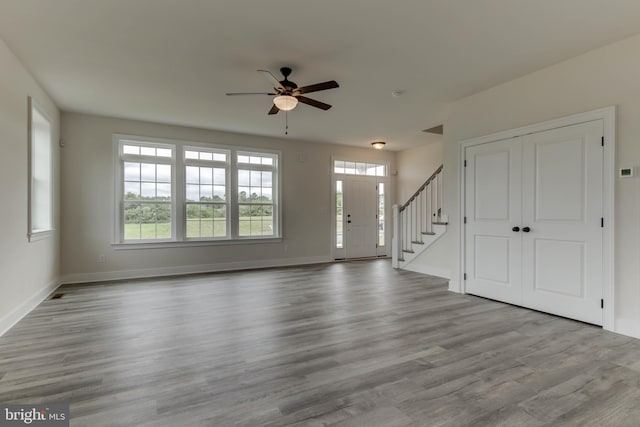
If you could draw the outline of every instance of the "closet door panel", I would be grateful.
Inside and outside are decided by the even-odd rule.
[[[543,311],[601,325],[602,317],[600,302],[602,295],[602,230],[601,226],[602,204],[603,153],[601,142],[603,131],[602,120],[531,134],[523,137],[522,168],[523,202],[522,225],[530,230],[522,235],[523,283],[523,305]]]
[[[513,227],[518,226],[521,218],[521,146],[519,138],[465,148],[466,165],[465,172],[465,203],[467,222],[465,226],[466,287],[468,293],[517,304],[521,302],[521,240],[520,233],[512,231]]]

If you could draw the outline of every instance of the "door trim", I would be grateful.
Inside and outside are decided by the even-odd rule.
[[[330,195],[330,230],[331,235],[329,252],[332,261],[341,261],[347,259],[345,249],[336,249],[336,187],[336,180],[349,175],[336,174],[334,168],[334,162],[338,160],[353,162],[375,163],[376,164],[385,165],[386,173],[385,177],[375,177],[377,185],[381,183],[385,184],[385,214],[384,225],[385,229],[384,238],[385,243],[384,247],[378,248],[376,257],[380,257],[384,258],[391,257],[392,211],[392,202],[394,194],[394,189],[392,188],[391,163],[387,160],[355,158],[351,156],[330,155],[330,184],[331,188]]]
[[[615,273],[614,269],[615,211],[615,131],[616,107],[611,106],[599,109],[564,117],[461,141],[458,148],[459,170],[459,193],[460,213],[459,217],[460,244],[458,272],[459,282],[458,289],[451,289],[466,294],[466,284],[464,280],[466,240],[464,218],[466,210],[465,203],[465,149],[468,147],[526,135],[531,133],[535,133],[597,120],[603,120],[604,145],[603,150],[603,213],[605,219],[603,233],[603,297],[604,301],[603,316],[603,329],[615,332]]]

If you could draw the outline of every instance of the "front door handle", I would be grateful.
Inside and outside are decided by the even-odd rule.
[[[522,231],[527,233],[531,231],[530,227],[524,227],[523,226]]]

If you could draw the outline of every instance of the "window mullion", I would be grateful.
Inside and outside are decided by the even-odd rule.
[[[185,192],[186,180],[185,165],[183,160],[184,152],[185,151],[176,149],[174,157],[174,181],[172,188],[174,191],[174,196],[172,199],[172,205],[174,221],[175,240],[180,241],[186,240],[186,196]]]
[[[238,169],[237,156],[236,152],[232,152],[230,160],[229,175],[228,180],[230,188],[229,189],[228,201],[229,221],[229,231],[231,239],[237,239],[239,235],[239,220],[238,197]]]
[[[159,164],[174,164],[173,159],[168,157],[161,157],[144,155],[128,154],[120,154],[120,159],[124,162],[137,162]]]
[[[218,161],[200,160],[190,159],[184,159],[183,162],[183,166],[195,166],[212,167],[223,168],[227,167],[227,163],[226,162]]]

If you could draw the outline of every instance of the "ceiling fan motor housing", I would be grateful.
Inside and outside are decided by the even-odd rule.
[[[288,76],[292,73],[292,69],[288,67],[282,67],[280,70],[283,76],[284,76],[284,80],[280,81],[280,82],[285,89],[286,89],[285,93],[289,94],[290,92],[298,87],[295,83],[288,80]]]

